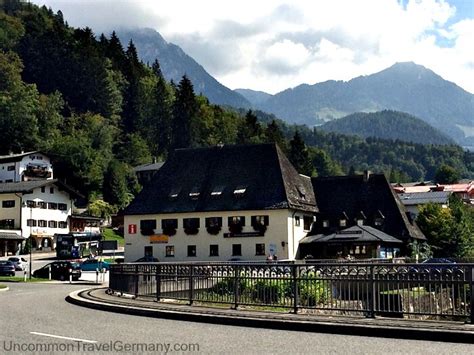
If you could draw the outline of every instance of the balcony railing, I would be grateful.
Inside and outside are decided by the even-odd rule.
[[[134,263],[111,265],[109,291],[160,300],[180,300],[190,304],[228,304],[234,307],[243,306],[280,310],[289,309],[296,313],[362,315],[367,317],[384,316],[429,319],[438,318],[474,321],[471,309],[474,303],[473,286],[473,276],[474,264],[409,264],[375,263],[309,263],[303,264],[283,263]]]

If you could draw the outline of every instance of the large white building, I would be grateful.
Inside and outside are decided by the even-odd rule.
[[[153,179],[124,211],[125,259],[129,263],[143,257],[154,258],[164,262],[185,261],[264,260],[271,254],[280,259],[295,259],[299,243],[311,228],[317,209],[311,181],[308,177],[299,175],[280,149],[273,144],[242,146],[222,146],[207,148],[176,150],[156,174]]]
[[[72,208],[74,192],[56,180],[42,180],[0,184],[0,255],[14,254],[18,252],[21,243],[31,236],[33,249],[51,250],[55,248],[54,233],[69,233],[68,219],[72,212]]]

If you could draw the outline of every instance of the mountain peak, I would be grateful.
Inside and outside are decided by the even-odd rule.
[[[423,66],[414,62],[410,61],[408,62],[397,62],[390,67],[386,69],[381,71],[380,73],[394,73],[398,75],[415,76],[420,75],[437,77],[441,79],[441,77],[431,70]]]
[[[179,46],[167,42],[156,30],[149,28],[141,28],[118,31],[118,35],[123,43],[127,43],[131,38],[134,42],[141,60],[146,63],[152,63],[158,59],[164,77],[169,81],[179,82],[185,73],[193,84],[197,94],[203,93],[212,103],[237,107],[247,108],[251,106],[250,102],[238,93],[231,90],[220,83],[206,72],[204,68],[182,50]]]

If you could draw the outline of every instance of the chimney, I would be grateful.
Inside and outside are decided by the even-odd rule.
[[[157,160],[155,156],[153,158],[153,162],[152,160],[153,164],[156,164]]]
[[[364,182],[368,182],[369,178],[370,178],[371,172],[368,170],[364,170],[363,175],[363,180]]]

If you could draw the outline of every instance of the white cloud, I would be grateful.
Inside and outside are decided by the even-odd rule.
[[[44,3],[56,10],[61,9],[67,21],[74,26],[89,26],[100,31],[120,26],[145,26],[155,28],[168,40],[179,45],[222,83],[231,88],[243,87],[273,93],[304,83],[313,83],[331,79],[348,80],[356,76],[374,73],[387,67],[398,61],[412,61],[430,68],[446,79],[453,81],[470,92],[474,92],[474,61],[472,53],[474,27],[472,14],[466,14],[468,19],[452,23],[459,15],[449,1],[441,0],[272,0],[259,1],[253,0],[226,1],[204,0],[198,1],[174,0],[36,0],[35,3]]]
[[[279,75],[288,75],[299,72],[299,70],[304,68],[311,56],[311,52],[301,43],[295,43],[286,39],[285,40],[277,42],[265,48],[262,54],[262,58],[258,61],[257,65],[263,70],[269,72],[270,74],[275,73]]]

